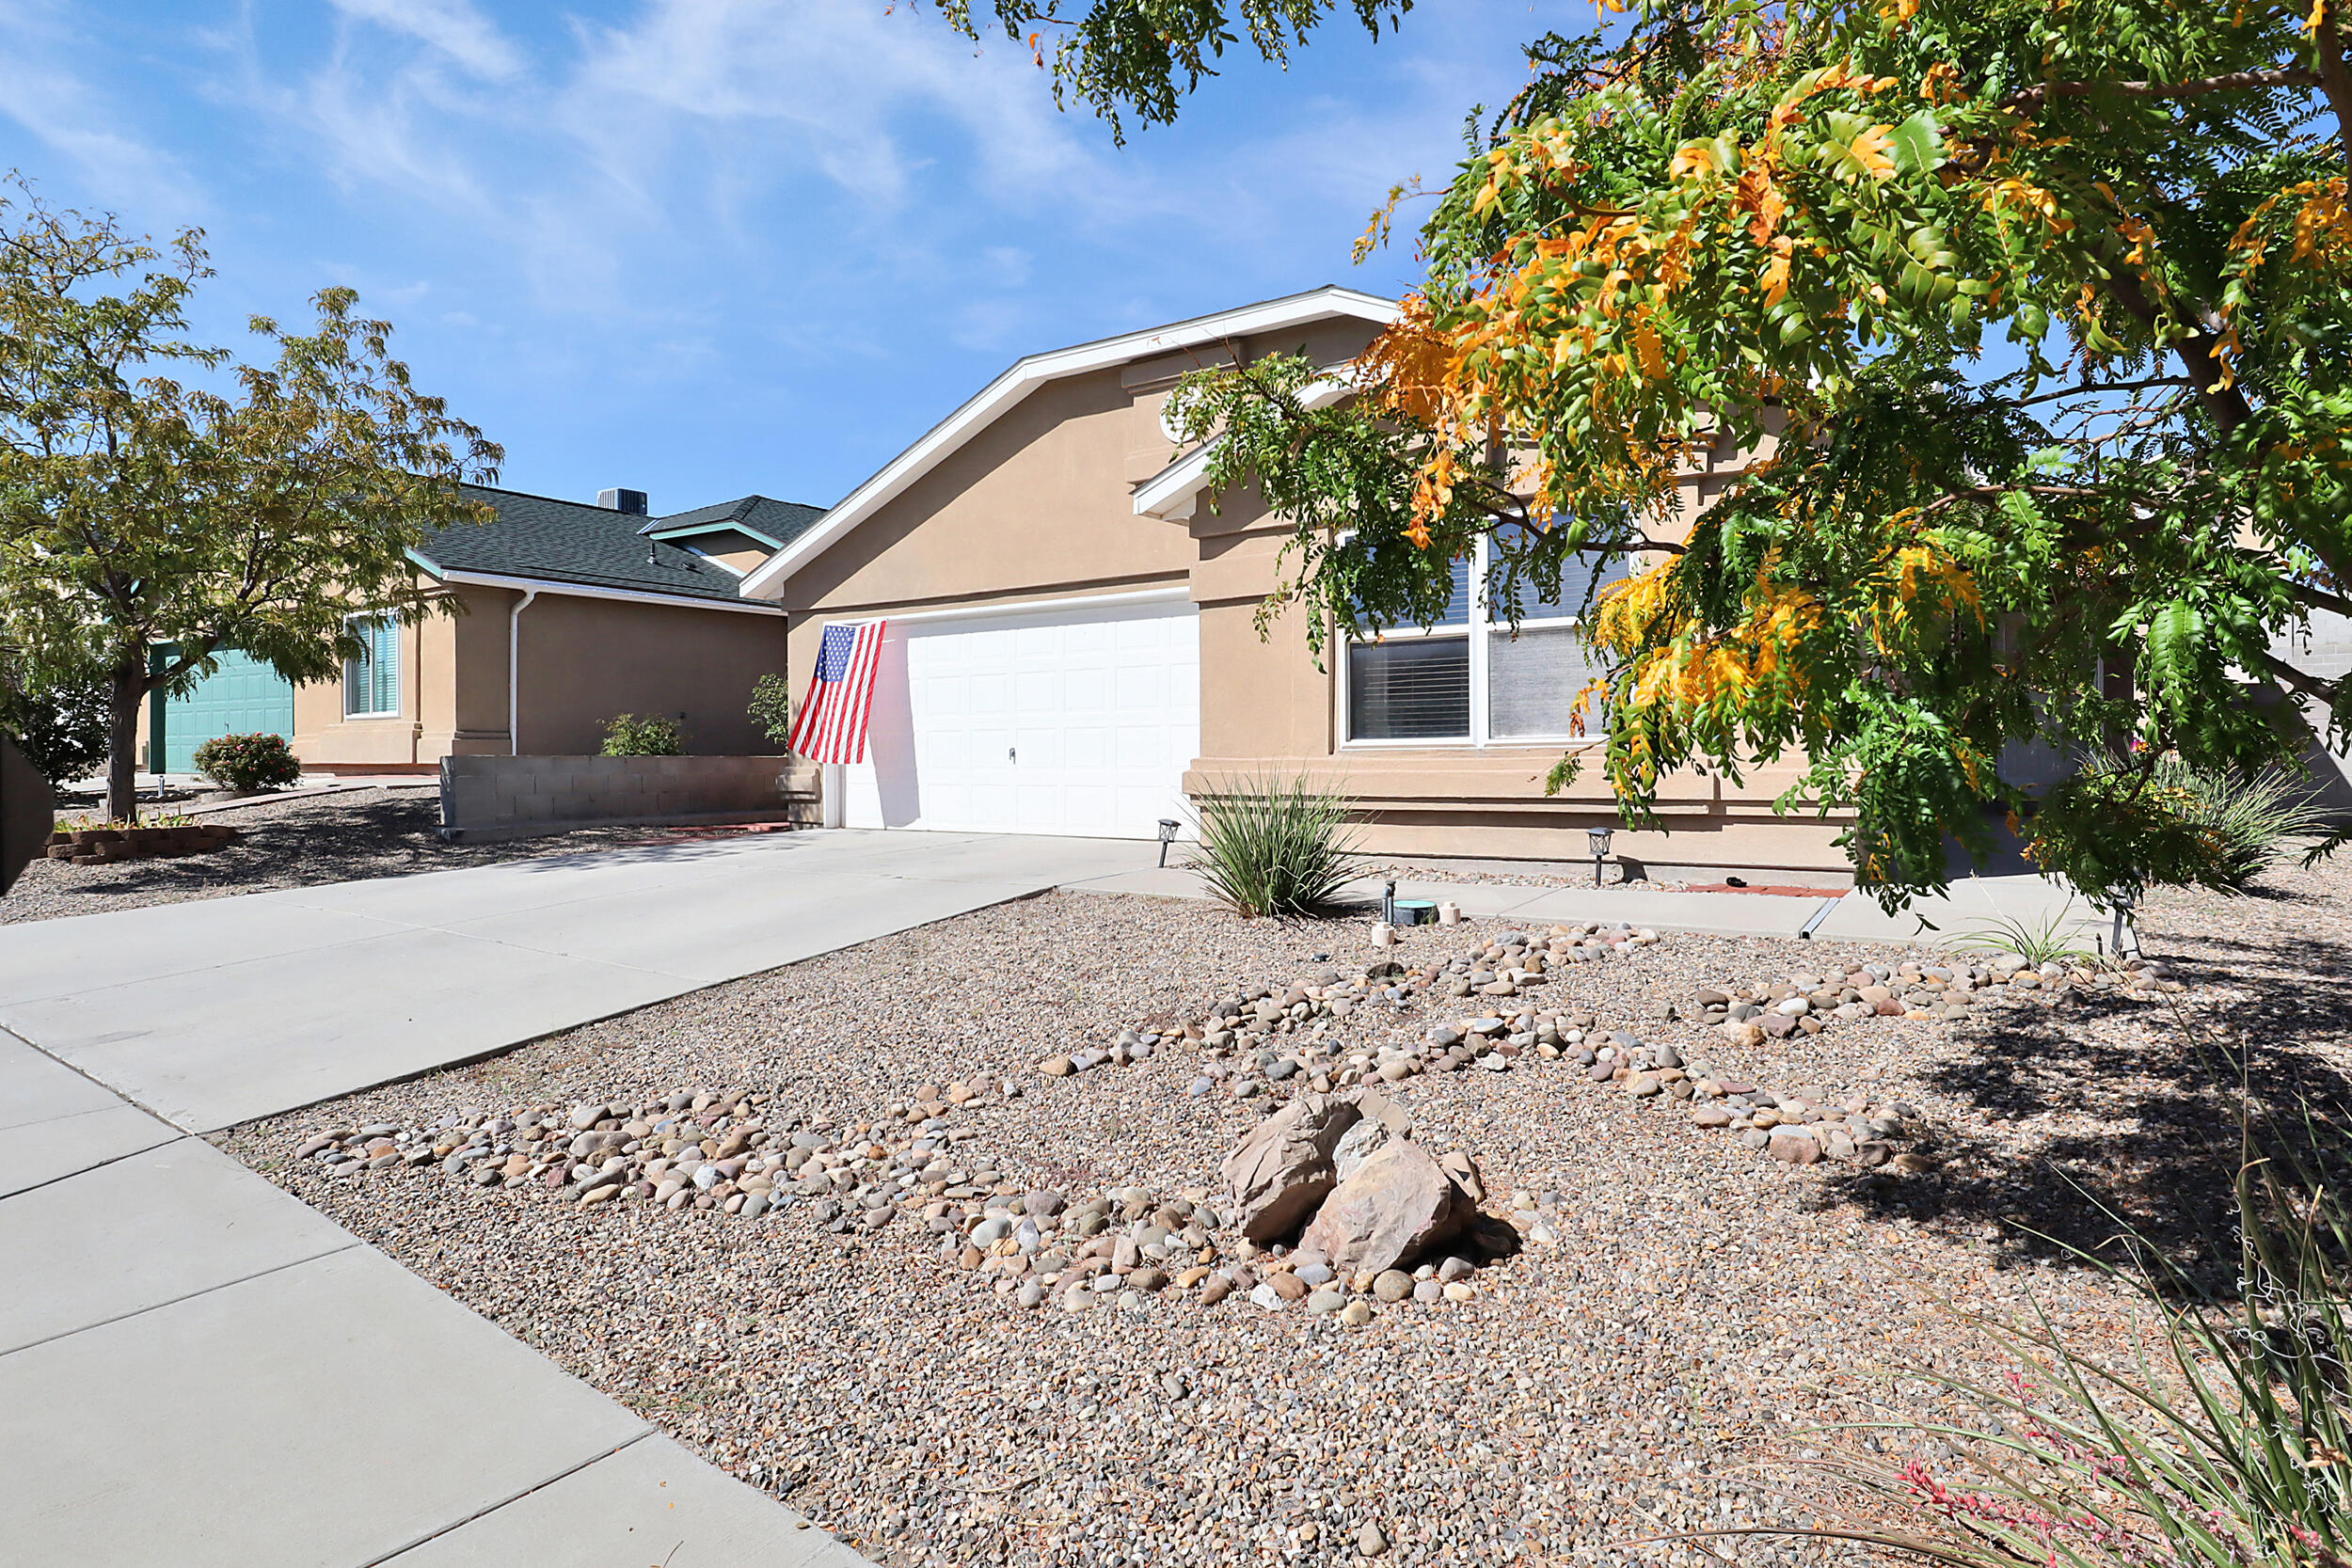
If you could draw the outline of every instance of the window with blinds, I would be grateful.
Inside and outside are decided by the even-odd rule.
[[[1488,733],[1493,738],[1562,737],[1572,735],[1574,700],[1596,672],[1581,631],[1570,625],[1540,627],[1523,626],[1516,636],[1506,629],[1488,632]],[[1600,705],[1589,703],[1585,720],[1585,734],[1599,734],[1603,727]]]
[[[1470,735],[1470,645],[1467,638],[1452,637],[1353,644],[1348,651],[1349,736],[1359,740],[1463,739]]]
[[[1454,600],[1445,618],[1429,628],[1408,628],[1348,647],[1344,665],[1346,737],[1351,742],[1549,742],[1602,733],[1606,712],[1597,702],[1588,703],[1580,732],[1576,716],[1576,698],[1603,669],[1586,640],[1580,622],[1596,592],[1628,576],[1631,565],[1623,556],[1572,558],[1565,565],[1557,590],[1548,594],[1529,576],[1511,583],[1504,553],[1518,540],[1479,540],[1472,559],[1455,562]],[[1514,589],[1521,620],[1515,632],[1508,622]]]
[[[346,717],[394,716],[400,711],[398,624],[388,616],[355,619],[350,625],[351,632],[364,643],[363,652],[345,660],[343,674],[343,710]]]

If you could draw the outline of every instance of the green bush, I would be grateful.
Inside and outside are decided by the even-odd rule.
[[[1231,780],[1215,785],[1195,811],[1200,844],[1190,863],[1213,895],[1245,916],[1303,916],[1327,911],[1352,872],[1355,836],[1347,824],[1352,802],[1300,777],[1286,781]]]
[[[675,721],[655,715],[643,718],[623,712],[607,722],[601,754],[612,756],[673,756],[685,754],[685,736],[681,726]]]
[[[101,769],[110,750],[109,692],[103,681],[67,683],[23,690],[0,683],[0,730],[13,739],[27,759],[54,785],[87,778]]]
[[[792,729],[792,720],[788,688],[785,676],[774,673],[762,674],[755,683],[747,714],[780,752],[788,747]]]
[[[2042,864],[2059,866],[2087,894],[2106,907],[2134,904],[2148,885],[2199,886],[2228,894],[2244,894],[2256,877],[2324,835],[2329,823],[2305,784],[2277,769],[2250,775],[2198,768],[2168,752],[2158,758],[2101,758],[2052,791],[2034,820],[2027,853]]]
[[[200,744],[193,755],[198,771],[217,784],[233,791],[247,792],[293,785],[301,776],[301,765],[283,736],[265,733],[218,736]]]

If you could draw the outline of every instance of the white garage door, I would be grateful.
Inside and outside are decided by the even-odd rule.
[[[843,825],[1115,837],[1152,838],[1161,817],[1183,817],[1182,776],[1199,749],[1199,636],[1197,612],[1189,603],[1149,603],[1119,607],[1078,607],[1015,617],[892,624],[877,673],[867,763],[843,768]]]

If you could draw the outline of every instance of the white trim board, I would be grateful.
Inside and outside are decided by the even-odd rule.
[[[750,603],[607,588],[556,580],[459,570],[441,571],[427,569],[445,583],[495,587],[550,594],[587,597],[672,608],[749,613],[776,617],[784,615],[784,608],[767,600]]]
[[[1047,613],[1068,610],[1089,610],[1162,602],[1189,601],[1190,587],[1182,583],[1142,590],[981,604],[939,610],[895,612],[886,610],[863,613],[841,611],[811,611],[810,618],[847,624],[869,620],[885,620],[891,626],[944,621],[981,619]]]
[[[1134,514],[1171,521],[1183,521],[1194,516],[1200,492],[1206,487],[1208,467],[1218,437],[1195,448],[1138,487],[1134,494]],[[1303,408],[1313,411],[1329,405],[1357,389],[1354,376],[1343,367],[1333,367],[1300,390],[1298,400]]]
[[[1397,317],[1397,302],[1349,289],[1328,286],[1311,292],[1021,359],[848,496],[815,524],[745,578],[740,590],[747,598],[780,598],[784,584],[797,570],[907,488],[1041,384],[1145,357],[1342,317],[1351,317],[1385,326]]]

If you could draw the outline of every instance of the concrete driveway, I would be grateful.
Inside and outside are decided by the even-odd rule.
[[[213,1131],[507,1049],[521,1042],[730,979],[1064,884],[1082,884],[1152,864],[1157,847],[1135,841],[834,831],[737,836],[261,894],[0,927],[0,1024],[184,1132]]]
[[[200,1139],[190,1135],[456,1062],[701,987],[1011,898],[1149,865],[1156,847],[1132,842],[839,832],[743,836],[167,906],[0,928],[0,1021],[22,1040],[0,1035],[0,1530],[11,1561],[341,1568],[497,1568],[525,1560],[603,1568],[871,1567],[800,1515],[725,1475]]]

